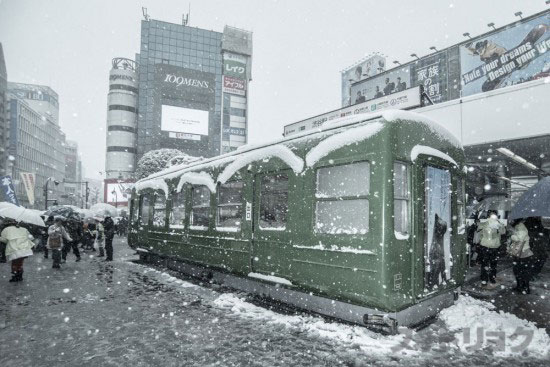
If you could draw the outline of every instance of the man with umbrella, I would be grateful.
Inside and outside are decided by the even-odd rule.
[[[66,226],[68,233],[72,240],[65,243],[62,249],[62,263],[66,262],[67,255],[72,248],[73,252],[76,257],[76,262],[79,262],[81,259],[80,253],[78,248],[78,244],[81,240],[83,236],[82,224],[80,220],[80,216],[78,215],[71,214],[67,221]]]

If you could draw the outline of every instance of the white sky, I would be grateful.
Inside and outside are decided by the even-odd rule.
[[[467,31],[473,36],[489,31],[486,24],[493,21],[498,27],[516,20],[514,13],[520,10],[527,16],[547,8],[544,0],[463,0],[457,1],[435,0],[336,1],[332,0],[283,1],[237,0],[191,0],[190,25],[221,32],[225,24],[253,31],[254,53],[249,98],[249,143],[257,143],[280,136],[284,125],[340,107],[340,71],[371,52],[379,52],[388,55],[387,62],[390,67],[393,60],[408,61],[412,52],[422,56],[429,53],[429,46],[444,48],[463,40],[462,34]],[[189,1],[173,0],[0,0],[0,41],[4,47],[9,81],[50,85],[60,96],[60,123],[68,139],[78,141],[86,177],[102,178],[105,159],[105,135],[108,80],[112,57],[134,57],[140,46],[141,7],[145,5],[151,18],[180,24],[182,13],[187,12]]]

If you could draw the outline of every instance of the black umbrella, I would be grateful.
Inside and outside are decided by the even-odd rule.
[[[526,191],[518,200],[515,205],[514,205],[508,218],[510,220],[521,218],[536,217],[550,217],[550,177],[545,177]]]
[[[47,216],[61,216],[69,220],[77,220],[77,221],[81,219],[79,213],[73,208],[69,206],[59,205],[61,206],[54,206],[49,209],[46,213]]]

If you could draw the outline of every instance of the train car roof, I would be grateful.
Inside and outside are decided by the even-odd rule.
[[[420,114],[408,111],[398,110],[387,110],[380,113],[360,114],[338,119],[325,126],[312,130],[258,145],[245,145],[230,153],[185,164],[175,165],[140,180],[136,184],[136,191],[148,188],[169,191],[165,180],[181,177],[185,174],[187,181],[192,184],[205,185],[215,192],[215,183],[207,173],[198,171],[229,164],[227,168],[221,173],[216,181],[224,183],[239,169],[255,161],[273,157],[276,157],[284,161],[297,173],[303,172],[304,166],[311,167],[320,159],[331,151],[368,138],[374,135],[384,127],[384,123],[400,121],[414,122],[426,127],[440,139],[446,141],[457,148],[463,149],[459,140],[442,125]],[[307,152],[305,160],[295,155],[289,147],[305,141],[313,140],[321,140],[318,144]],[[356,126],[361,127],[351,129]]]

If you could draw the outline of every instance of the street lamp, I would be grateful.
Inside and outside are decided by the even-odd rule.
[[[118,206],[118,199],[116,190],[114,190],[111,192],[115,197],[115,208],[119,207]]]
[[[496,31],[495,24],[492,22],[487,24],[488,27],[492,27],[494,31],[495,29]]]
[[[464,38],[465,37],[469,37],[467,38],[472,39],[472,37],[471,37],[469,32],[467,32],[463,33]]]
[[[48,177],[45,183],[44,187],[45,205],[45,210],[49,209],[48,208],[48,185],[50,181],[54,177]],[[55,186],[59,185],[59,181],[58,181],[54,179],[53,181],[55,185]]]
[[[429,46],[429,49],[435,51],[433,52],[437,52],[437,50],[435,46],[431,46],[430,48]]]
[[[398,65],[402,65],[401,64],[399,61],[395,60],[394,59],[393,63]]]
[[[514,14],[514,15],[518,17],[520,17],[520,19],[523,19],[522,16],[523,13],[520,11],[519,11]]]
[[[416,58],[418,60],[419,60],[419,56],[418,58],[417,54],[413,53],[411,54],[410,55],[410,56]]]

